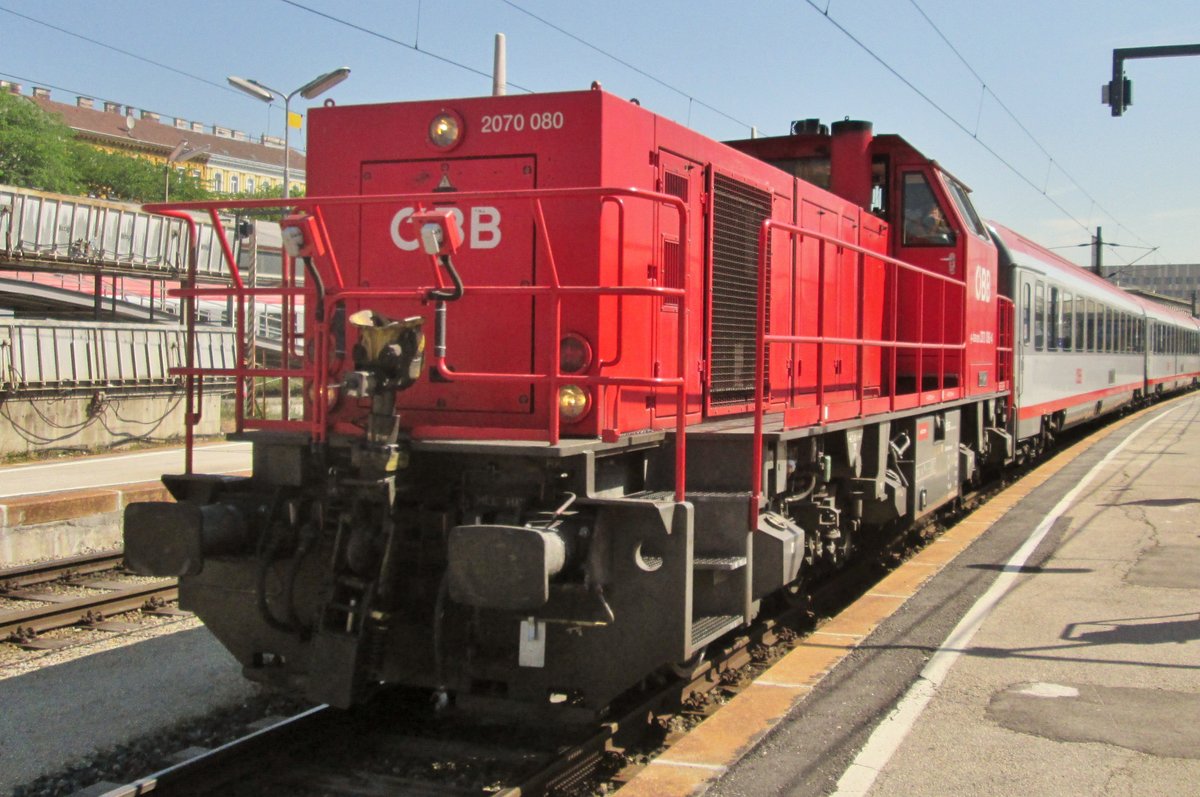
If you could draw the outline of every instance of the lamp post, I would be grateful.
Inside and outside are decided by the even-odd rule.
[[[186,139],[179,142],[168,156],[166,162],[164,192],[164,202],[169,201],[169,186],[172,164],[184,162],[195,158],[209,150],[209,145],[205,144],[193,146]]]
[[[312,99],[346,79],[350,73],[349,67],[341,67],[317,77],[293,91],[288,93],[272,88],[252,79],[247,79],[235,76],[228,76],[227,80],[233,86],[253,97],[269,103],[277,96],[284,100],[285,120],[283,183],[283,199],[290,197],[289,173],[290,153],[289,137],[290,125],[290,101],[297,93],[306,99]]]

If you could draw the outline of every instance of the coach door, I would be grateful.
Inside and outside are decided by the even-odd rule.
[[[688,205],[688,224],[686,250],[688,262],[683,263],[684,249],[677,209],[673,206],[661,206],[657,220],[655,261],[649,271],[650,284],[664,287],[683,288],[686,276],[689,289],[689,314],[686,322],[688,326],[689,350],[686,361],[688,413],[699,412],[700,377],[695,353],[701,350],[703,307],[699,265],[702,261],[705,220],[701,200],[705,187],[705,170],[702,164],[660,149],[658,187],[660,192],[681,198]],[[680,298],[656,298],[657,310],[654,315],[654,375],[661,378],[672,378],[678,375],[679,320],[683,310]],[[654,413],[655,419],[674,418],[677,412],[677,397],[674,387],[655,390]]]

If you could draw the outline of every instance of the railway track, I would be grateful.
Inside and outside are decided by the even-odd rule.
[[[73,557],[0,570],[0,595],[5,605],[0,611],[0,638],[28,649],[52,649],[70,644],[65,640],[39,639],[39,635],[52,630],[83,625],[94,630],[120,632],[134,628],[130,624],[111,621],[107,618],[135,610],[164,611],[166,604],[178,598],[177,582],[172,578],[153,581],[124,579],[119,572],[123,559],[119,551]]]
[[[709,650],[709,657],[673,678],[660,678],[626,695],[603,721],[582,725],[513,722],[451,710],[441,713],[432,710],[429,692],[399,689],[347,713],[320,705],[143,778],[103,793],[107,797],[153,793],[166,797],[200,795],[321,795],[329,797],[372,797],[385,794],[424,795],[492,795],[502,797],[590,794],[603,782],[620,783],[639,767],[649,753],[668,745],[737,692],[756,666],[766,667],[803,629],[812,627],[813,608],[842,600],[828,589],[776,613],[773,617]]]

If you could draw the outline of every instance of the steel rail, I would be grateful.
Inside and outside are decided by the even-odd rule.
[[[111,551],[107,552],[86,554],[0,569],[0,598],[6,592],[11,590],[48,582],[71,576],[91,574],[119,568],[123,560],[123,551]]]
[[[83,596],[28,609],[0,612],[0,640],[21,630],[39,633],[75,625],[100,615],[109,616],[139,609],[149,601],[156,598],[162,600],[176,600],[178,596],[177,582],[172,578],[148,583],[135,584],[126,589],[110,590],[94,595]]]

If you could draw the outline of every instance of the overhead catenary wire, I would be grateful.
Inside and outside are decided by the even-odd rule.
[[[981,88],[980,114],[982,114],[982,101],[985,96],[990,95],[997,104],[1028,138],[1048,159],[1046,180],[1041,192],[1045,195],[1049,182],[1050,172],[1055,168],[1085,197],[1092,202],[1093,209],[1098,209],[1121,228],[1142,242],[1147,242],[1123,224],[1106,208],[1098,202],[1076,178],[1065,169],[1059,161],[995,92],[969,62],[966,58],[915,0],[908,0],[920,15],[977,81]],[[977,117],[974,137],[977,137],[979,121]]]
[[[411,44],[320,10],[312,8],[294,0],[279,0],[280,2],[306,12],[387,42],[403,47],[486,78],[491,79],[492,73],[465,64],[421,47],[416,43]],[[533,89],[511,82],[506,85],[531,94]]]
[[[203,77],[115,46],[22,13],[0,6],[0,11],[57,31],[64,34],[143,62],[236,95],[241,93],[229,87]]]
[[[698,98],[687,91],[665,81],[637,66],[594,44],[550,21],[524,8],[511,0],[500,0],[506,5],[565,36],[671,91],[689,100],[689,123],[692,104],[698,105],[711,111],[730,121],[753,130],[754,126],[733,116]]]
[[[948,121],[974,140],[1015,176],[1041,195],[1065,216],[1085,231],[1089,231],[1089,227],[1073,215],[1069,210],[1040,188],[1033,181],[996,150],[972,132],[968,127],[885,60],[828,13],[828,8],[821,9],[814,0],[803,0],[874,60],[934,109]]]

